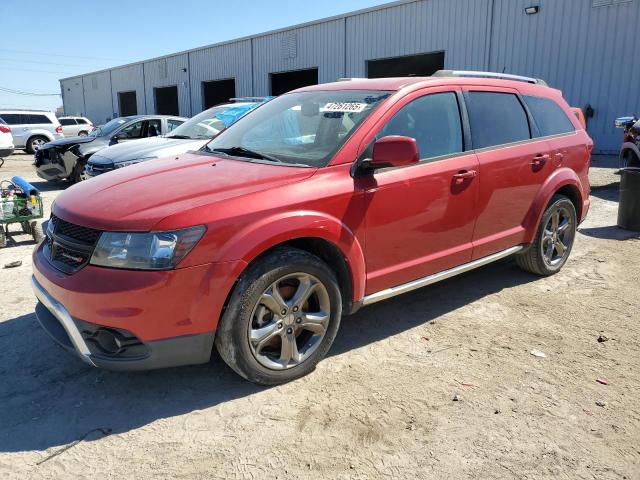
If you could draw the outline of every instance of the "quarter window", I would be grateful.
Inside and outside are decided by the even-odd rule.
[[[23,117],[27,117],[28,121],[24,123],[35,124],[51,124],[52,122],[47,116],[39,114],[34,114],[24,115],[23,113]]]
[[[567,133],[576,131],[572,123],[564,112],[553,100],[546,98],[530,96],[523,96],[524,100],[529,109],[538,128],[541,136],[547,136]]]
[[[531,138],[528,120],[525,110],[516,95],[507,93],[471,91],[467,96],[467,102],[473,147],[478,149],[526,140]]]
[[[21,118],[20,114],[10,114],[6,113],[8,114],[2,114],[2,117],[5,122],[9,125],[16,125],[21,124]]]
[[[390,135],[400,135],[414,138],[417,144],[421,160],[426,160],[442,156],[463,152],[463,143],[460,113],[455,92],[448,92],[426,95],[412,101],[400,109],[389,121],[378,134],[377,138]]]

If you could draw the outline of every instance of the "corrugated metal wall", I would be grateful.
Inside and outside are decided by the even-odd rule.
[[[318,79],[320,83],[330,82],[344,76],[344,40],[345,36],[344,19],[322,23],[261,36],[253,39],[254,95],[268,95],[270,91],[270,73],[304,69],[318,67]]]
[[[85,111],[84,101],[83,86],[82,87],[83,77],[75,77],[61,81],[61,92],[62,92],[65,114],[70,115],[84,115]]]
[[[593,7],[591,0],[496,0],[493,27],[490,69],[544,78],[551,86],[561,89],[570,105],[581,107],[590,104],[594,110],[594,117],[588,120],[588,131],[595,141],[597,151],[617,152],[621,143],[621,132],[612,126],[617,115],[640,114],[640,64],[637,60],[637,51],[633,47],[637,44],[640,31],[640,1],[634,0],[627,3],[615,2],[607,6]],[[533,3],[540,5],[540,12],[535,15],[524,15],[524,8]]]
[[[236,78],[236,95],[267,95],[270,91],[270,73],[318,67],[320,83],[333,81],[340,77],[366,76],[366,61],[391,57],[438,51],[445,51],[445,68],[501,71],[544,78],[550,85],[561,89],[571,105],[583,107],[590,103],[596,115],[588,121],[588,130],[596,142],[596,151],[616,151],[620,143],[620,132],[612,127],[615,116],[640,113],[640,96],[636,93],[640,80],[640,62],[635,61],[635,46],[640,23],[640,0],[597,2],[610,5],[593,8],[593,0],[415,0],[398,2],[338,17],[198,49],[94,74],[61,80],[66,112],[79,113],[79,109],[97,123],[101,123],[118,109],[117,91],[136,90],[139,113],[155,113],[154,87],[177,85],[181,115],[190,116],[202,110],[202,81]],[[533,5],[541,6],[538,15],[525,15],[524,8]],[[98,87],[94,89],[93,77],[97,77]]]
[[[179,115],[188,117],[191,116],[191,109],[189,79],[189,75],[188,71],[189,63],[187,53],[144,62],[144,74],[146,97],[146,113],[156,113],[154,88],[170,86],[177,86],[178,93]]]
[[[251,48],[251,40],[246,40],[194,51],[189,53],[191,96],[191,108],[192,114],[200,112],[203,108],[203,91],[202,82],[214,80],[235,79],[236,96],[253,96],[252,79]]]
[[[114,69],[111,71],[112,93],[113,105],[118,115],[121,115],[118,94],[119,92],[136,91],[136,96],[137,110],[139,114],[146,113],[145,96],[145,90],[143,68],[142,63]]]
[[[366,60],[379,59],[406,55],[439,51],[445,51],[445,68],[486,69],[487,31],[489,27],[490,0],[426,0],[395,6],[351,16],[346,18],[347,43],[347,63],[345,77],[366,77]]]
[[[86,116],[96,124],[102,124],[114,117],[115,110],[112,103],[112,99],[111,78],[110,71],[106,71],[88,75],[83,77],[84,105],[85,103]]]

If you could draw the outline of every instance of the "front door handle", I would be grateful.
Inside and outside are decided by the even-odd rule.
[[[457,184],[461,184],[465,182],[466,180],[471,179],[477,176],[477,171],[473,170],[463,170],[453,175],[454,182]]]

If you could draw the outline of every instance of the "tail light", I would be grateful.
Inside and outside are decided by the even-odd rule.
[[[60,125],[58,126],[57,126],[55,130],[57,134],[58,133],[63,133],[62,126]]]
[[[5,133],[10,133],[11,130],[7,127],[4,125],[0,125],[0,132]]]

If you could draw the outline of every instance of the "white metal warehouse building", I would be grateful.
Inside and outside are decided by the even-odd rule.
[[[85,115],[98,125],[115,116],[150,113],[163,113],[190,116],[231,97],[277,94],[312,83],[330,82],[342,77],[428,75],[440,68],[505,72],[541,78],[562,91],[569,104],[592,110],[593,116],[588,119],[588,131],[595,140],[597,152],[617,152],[622,136],[613,126],[614,117],[640,113],[640,62],[636,60],[637,35],[640,30],[640,0],[403,0],[368,9],[190,50],[131,64],[60,80],[65,114]]]

